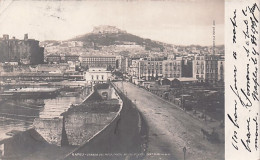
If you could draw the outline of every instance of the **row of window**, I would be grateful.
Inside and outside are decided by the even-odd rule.
[[[91,64],[117,64],[114,62],[107,62],[103,61],[105,62],[101,61],[102,62],[93,61],[85,62],[85,61],[82,63]]]
[[[167,64],[166,62],[165,66],[166,68],[169,64],[169,66],[180,66],[182,64],[180,63],[171,63]]]
[[[196,56],[196,60],[205,60],[203,59],[208,60],[217,60],[218,58],[214,56],[205,56],[207,57],[201,56]]]
[[[180,76],[180,74],[165,74],[165,76],[163,77],[170,78],[179,78]]]
[[[98,76],[100,75],[96,75],[96,80],[99,80],[99,77],[101,77],[101,80],[104,80],[104,75]],[[94,75],[92,75],[92,80],[94,80]]]
[[[88,58],[84,58],[82,59],[91,60],[115,60],[115,58],[114,57],[108,58],[110,57],[90,57]]]
[[[206,69],[206,73],[217,73],[217,70],[210,69]],[[201,73],[200,74],[204,74],[204,70],[202,69],[200,73],[200,70],[198,68],[196,71],[197,74]]]
[[[175,66],[172,68],[165,68],[165,71],[180,71],[180,67],[175,67]]]
[[[154,67],[148,66],[150,67],[140,67],[140,70],[162,70],[162,67],[156,67],[158,66]],[[137,66],[136,68],[138,68]]]
[[[90,61],[117,61],[114,59],[83,59],[81,60]]]
[[[142,64],[141,62],[140,66],[162,66],[162,64],[157,64],[151,63],[151,65],[148,61],[148,64]]]
[[[144,74],[154,74],[155,73],[162,74],[162,71],[161,70],[156,72],[152,71],[154,72],[148,71],[141,72]]]
[[[175,71],[169,70],[171,71],[165,70],[165,73],[180,73],[182,71],[178,70],[173,70]]]

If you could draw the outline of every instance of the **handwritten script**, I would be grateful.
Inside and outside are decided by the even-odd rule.
[[[228,83],[228,88],[231,94],[232,100],[229,99],[229,106],[225,106],[229,108],[227,115],[227,123],[232,125],[231,136],[226,139],[226,143],[230,143],[235,150],[240,151],[244,151],[250,153],[255,153],[259,152],[259,108],[259,67],[259,30],[259,7],[256,3],[252,3],[244,6],[242,8],[235,8],[229,13],[232,13],[229,18],[229,22],[230,28],[229,32],[231,33],[230,40],[232,48],[227,54],[231,54],[231,61],[235,63],[228,67],[232,68],[231,73],[233,70],[232,78],[230,83]]]

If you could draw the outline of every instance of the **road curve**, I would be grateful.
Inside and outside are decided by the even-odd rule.
[[[115,82],[115,85],[121,89],[127,96],[129,98],[134,102],[146,121],[149,129],[148,136],[148,143],[147,154],[153,156],[148,156],[144,159],[169,159],[162,155],[169,154],[174,155],[174,159],[182,160],[184,157],[183,148],[186,147],[186,160],[220,160],[224,159],[224,142],[216,143],[212,143],[202,137],[201,129],[211,131],[212,129],[211,124],[208,124],[192,117],[172,104],[166,102],[157,96],[149,92],[130,83],[126,82]],[[221,128],[215,128],[218,130]]]

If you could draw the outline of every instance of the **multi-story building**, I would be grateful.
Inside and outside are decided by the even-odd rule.
[[[139,60],[138,65],[138,78],[140,79],[151,80],[155,80],[162,77],[163,75],[163,62],[164,58],[156,57],[146,57],[148,58],[141,59]]]
[[[193,77],[199,80],[199,82],[204,82],[205,80],[205,56],[203,55],[196,55],[193,61]]]
[[[128,71],[129,66],[130,62],[130,58],[128,57],[123,57],[122,61],[121,68],[122,73],[127,73]]]
[[[121,56],[116,56],[116,69],[120,69],[121,71],[122,65],[123,57]]]
[[[127,73],[128,72],[129,62],[129,57],[125,56],[116,56],[116,68],[118,69],[123,73]]]
[[[59,55],[47,55],[46,58],[45,57],[47,63],[52,64],[57,64],[61,63],[61,56]]]
[[[205,58],[205,63],[206,61],[205,65],[206,73],[205,78],[206,82],[212,83],[216,83],[218,80],[218,56],[212,55],[206,55]]]
[[[65,55],[64,58],[64,62],[66,63],[70,61],[75,62],[79,61],[79,56],[77,55]]]
[[[86,57],[81,57],[81,66],[83,66],[87,68],[99,67],[106,68],[111,71],[112,70],[116,68],[116,57],[114,56],[84,56]]]
[[[193,77],[197,79],[201,82],[203,82],[216,83],[218,80],[218,56],[212,55],[198,55],[200,54],[196,55],[193,61]]]
[[[139,64],[139,60],[134,59],[136,60],[131,60],[131,65],[130,65],[128,70],[128,74],[133,77],[137,77],[139,72],[138,69]]]
[[[181,75],[182,71],[182,57],[177,57],[176,59],[172,59],[163,61],[163,77],[166,78],[179,78],[183,75]]]
[[[25,40],[19,40],[14,37],[11,39],[9,39],[9,35],[3,35],[3,38],[0,39],[0,62],[17,62],[21,64],[33,64],[31,65],[42,64],[44,61],[44,48],[39,46],[39,41],[32,39],[28,39],[28,34],[25,34],[24,39]]]

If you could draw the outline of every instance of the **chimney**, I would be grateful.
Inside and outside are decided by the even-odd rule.
[[[24,34],[24,40],[28,40],[28,34]]]

